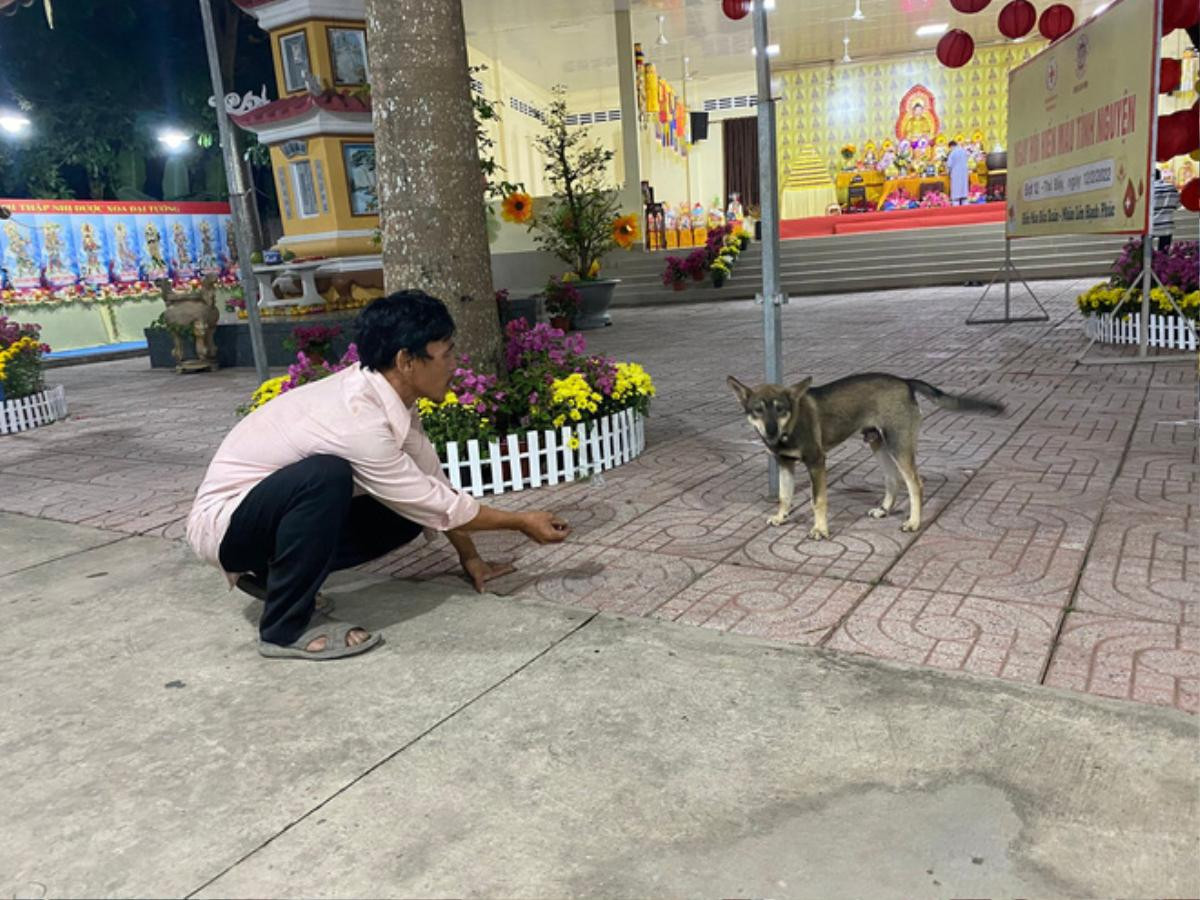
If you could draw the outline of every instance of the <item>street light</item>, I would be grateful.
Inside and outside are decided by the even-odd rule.
[[[8,134],[16,136],[21,136],[27,133],[31,127],[31,120],[19,112],[6,111],[0,111],[0,129]]]
[[[166,127],[159,131],[157,137],[160,143],[164,145],[169,153],[178,153],[184,150],[190,139],[191,135],[172,127]]]

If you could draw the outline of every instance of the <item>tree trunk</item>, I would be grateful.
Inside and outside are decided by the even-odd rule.
[[[501,336],[494,298],[483,199],[483,179],[477,151],[461,0],[441,0],[432,4],[415,0],[366,0],[378,196],[381,213],[384,282],[388,292],[417,287],[445,301],[457,325],[456,345],[480,368],[497,372],[501,361]]]

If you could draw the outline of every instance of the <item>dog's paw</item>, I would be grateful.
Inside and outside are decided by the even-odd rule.
[[[808,534],[809,539],[816,540],[829,539],[830,535],[827,527],[814,525]]]
[[[886,517],[890,512],[882,507],[877,507],[869,510],[867,514],[870,518],[880,519]]]
[[[921,523],[908,520],[901,525],[900,530],[903,532],[914,532],[918,531]]]
[[[779,526],[785,523],[791,513],[777,513],[767,518],[767,524],[771,526]]]

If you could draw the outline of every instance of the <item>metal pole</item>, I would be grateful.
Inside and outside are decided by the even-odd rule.
[[[1149,314],[1152,284],[1152,246],[1155,160],[1157,145],[1158,120],[1157,109],[1159,95],[1161,46],[1163,2],[1154,2],[1155,28],[1152,55],[1152,90],[1151,97],[1152,111],[1150,127],[1150,155],[1147,174],[1147,217],[1143,245],[1142,300],[1139,321],[1138,358],[1148,357]]]
[[[1011,261],[1011,238],[1005,236],[1005,255],[1004,306],[1005,310],[1004,317],[1006,321],[1011,318],[1010,311],[1011,279],[1012,266]]]
[[[224,103],[225,95],[216,44],[210,0],[199,0],[212,85],[215,98],[215,108],[229,194],[232,223],[234,228],[240,276],[248,318],[251,347],[259,383],[268,380],[267,360],[258,303],[258,292],[251,261],[253,243],[250,233],[250,205],[254,197],[247,187],[244,171],[240,162],[236,132],[230,125]]]
[[[776,153],[776,128],[774,102],[771,93],[771,69],[767,49],[769,43],[765,5],[761,0],[753,3],[753,26],[756,55],[758,146],[763,272],[762,292],[765,374],[767,383],[777,384],[782,382],[782,364],[781,295],[779,281],[779,201]],[[768,489],[773,497],[778,491],[778,468],[771,456],[768,471]]]

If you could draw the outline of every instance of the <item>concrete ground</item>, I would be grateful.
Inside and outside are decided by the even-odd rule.
[[[383,631],[388,643],[363,657],[324,665],[261,660],[253,649],[256,602],[226,590],[178,539],[205,463],[253,383],[245,371],[178,379],[132,360],[55,371],[74,410],[70,421],[4,440],[0,456],[0,621],[6,640],[1,768],[8,812],[0,822],[1,894],[16,896],[710,896],[715,897],[1200,896],[1198,695],[1196,429],[1194,366],[1079,368],[1071,361],[1083,344],[1070,302],[1080,284],[1035,284],[1054,317],[1049,325],[967,328],[960,324],[979,290],[940,289],[805,300],[785,310],[789,374],[823,379],[879,368],[1005,399],[1010,412],[998,420],[931,414],[923,432],[922,466],[929,494],[925,529],[915,537],[864,516],[879,492],[865,447],[846,445],[831,464],[831,542],[806,542],[807,504],[780,530],[766,527],[765,463],[722,380],[762,371],[757,307],[744,303],[624,311],[591,346],[645,363],[660,386],[644,456],[595,482],[502,497],[502,504],[556,507],[577,527],[568,545],[537,549],[498,535],[479,541],[490,555],[515,555],[519,570],[485,597],[469,594],[436,544],[335,577],[340,616]]]

